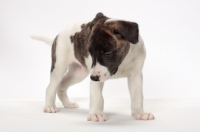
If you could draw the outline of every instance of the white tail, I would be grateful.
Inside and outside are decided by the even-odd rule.
[[[53,39],[48,38],[44,36],[40,36],[32,35],[30,37],[33,39],[40,41],[47,43],[46,44],[51,46],[53,43]]]

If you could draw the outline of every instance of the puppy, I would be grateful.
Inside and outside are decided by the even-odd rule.
[[[84,80],[89,74],[91,79],[90,84],[90,111],[87,117],[88,121],[106,121],[108,117],[103,113],[104,105],[104,100],[102,94],[103,85],[106,80],[127,77],[129,90],[130,91],[132,116],[138,120],[153,120],[154,116],[150,113],[145,113],[143,109],[143,95],[142,86],[143,82],[142,71],[146,53],[143,41],[139,34],[138,24],[134,22],[112,19],[105,16],[101,13],[98,13],[92,21],[76,24],[64,30],[57,35],[54,40],[49,39],[41,36],[31,36],[33,39],[40,40],[52,45],[52,60],[50,82],[46,90],[45,105],[44,112],[51,113],[56,113],[57,109],[55,103],[56,93],[65,108],[78,108],[78,104],[70,101],[66,93],[69,87]]]

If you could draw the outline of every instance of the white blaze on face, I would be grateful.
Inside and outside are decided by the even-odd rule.
[[[98,63],[96,63],[96,66],[91,69],[91,76],[99,76],[99,81],[102,82],[106,81],[110,76],[110,74],[107,67],[104,66]]]

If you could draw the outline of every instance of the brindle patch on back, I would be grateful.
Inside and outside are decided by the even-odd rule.
[[[89,50],[89,45],[88,40],[90,36],[91,30],[92,32],[92,27],[97,23],[98,23],[99,20],[103,18],[103,19],[107,19],[107,17],[105,17],[102,13],[98,13],[94,19],[90,22],[86,24],[81,25],[81,29],[83,29],[79,32],[75,33],[75,35],[74,36],[70,36],[71,41],[74,45],[74,51],[76,59],[84,66],[86,67],[85,61],[85,57],[88,57],[89,53],[88,48]]]
[[[74,43],[74,36],[70,36],[71,43]]]
[[[79,32],[75,33],[75,35],[70,37],[71,39],[71,43],[75,44],[74,45],[74,51],[76,59],[84,66],[86,67],[85,61],[85,57],[88,57],[89,54],[88,49],[88,39],[91,31],[90,28],[89,24],[84,24],[80,27],[83,29]]]
[[[56,38],[54,40],[52,47],[52,60],[51,73],[55,67],[56,59],[56,50],[57,42],[57,38],[59,36],[56,36]]]
[[[82,24],[81,27],[82,29],[86,27],[87,25],[86,24]]]

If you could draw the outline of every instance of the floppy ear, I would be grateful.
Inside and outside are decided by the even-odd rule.
[[[121,35],[122,37],[123,38],[128,41],[132,43],[132,44],[136,44],[138,41],[139,37],[139,33],[138,24],[133,22],[121,21],[119,21],[118,24],[116,31],[113,31],[116,33]]]

